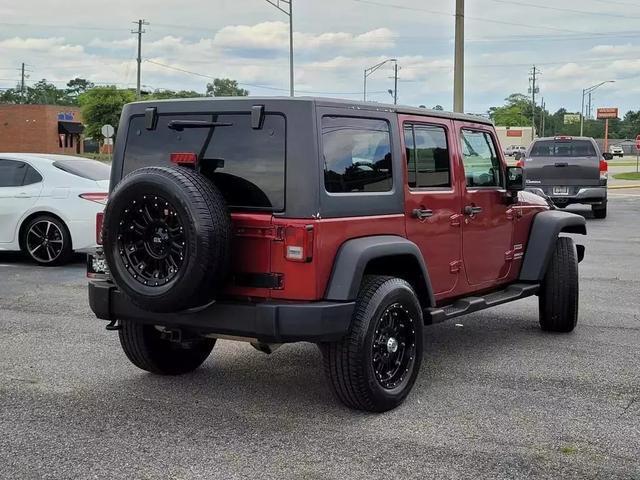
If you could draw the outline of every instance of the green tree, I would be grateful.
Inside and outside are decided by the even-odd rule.
[[[81,107],[84,120],[86,127],[85,133],[88,137],[97,138],[101,138],[100,130],[103,125],[110,124],[117,130],[122,109],[125,104],[135,100],[135,94],[132,90],[128,90],[119,89],[114,86],[106,86],[104,87],[95,87],[80,95],[78,101]]]
[[[76,78],[67,82],[67,87],[66,92],[69,97],[73,98],[77,98],[81,94],[95,87],[93,83],[85,79],[81,78]]]
[[[18,87],[16,88],[11,88],[1,91],[0,92],[0,104],[17,104],[21,102],[21,95],[20,88]]]
[[[49,82],[45,79],[43,79],[26,88],[25,103],[32,104],[68,105],[73,105],[75,101],[69,98],[65,90],[57,88],[54,84]]]
[[[203,94],[193,91],[188,91],[184,90],[176,91],[165,89],[161,90],[156,90],[147,96],[146,99],[155,100],[169,99],[186,98],[195,98],[202,97]]]
[[[208,83],[206,87],[206,96],[213,96],[217,97],[222,96],[249,96],[249,91],[238,86],[238,81],[226,78],[216,78],[212,83]]]

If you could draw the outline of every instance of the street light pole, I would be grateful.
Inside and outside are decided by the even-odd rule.
[[[460,113],[464,113],[464,0],[456,0],[455,27],[455,47],[454,70],[454,89],[453,110]]]
[[[585,99],[585,95],[589,94],[601,86],[608,83],[615,83],[615,80],[607,80],[582,90],[581,109],[581,113],[580,118],[581,116],[580,127],[580,136],[583,136],[584,130],[584,119]]]
[[[392,59],[387,59],[371,67],[364,69],[363,84],[363,101],[366,101],[366,97],[367,77],[380,68],[385,64],[389,62],[395,62],[395,87],[394,94],[397,89],[397,59],[391,58]],[[394,100],[397,101],[397,93]]]
[[[294,58],[293,25],[293,18],[292,7],[293,0],[265,0],[270,4],[275,7],[289,17],[289,66],[290,96],[294,97]],[[284,4],[287,8],[283,8],[280,4]]]

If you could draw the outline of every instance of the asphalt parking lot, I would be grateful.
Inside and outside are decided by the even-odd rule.
[[[157,377],[136,369],[123,357],[116,333],[105,331],[105,323],[94,318],[88,307],[82,258],[70,267],[51,269],[31,265],[17,255],[0,254],[0,478],[35,479],[106,478],[110,479],[263,478],[349,479],[354,478],[564,478],[640,479],[640,191],[622,190],[611,194],[608,219],[594,221],[586,208],[573,209],[588,216],[587,255],[581,266],[580,324],[572,335],[545,334],[538,329],[536,298],[531,298],[426,329],[426,358],[414,390],[403,407],[380,416],[350,411],[334,400],[324,379],[317,347],[306,344],[286,345],[269,357],[244,344],[220,341],[208,361],[195,373],[177,378]]]

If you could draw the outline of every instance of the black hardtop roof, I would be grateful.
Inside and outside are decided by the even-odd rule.
[[[493,122],[488,118],[476,115],[463,114],[437,110],[400,105],[372,102],[356,101],[343,99],[319,97],[288,97],[276,96],[270,97],[252,96],[234,97],[201,97],[182,99],[149,100],[147,101],[136,102],[133,104],[147,104],[152,105],[160,103],[183,103],[209,101],[213,102],[224,101],[245,102],[253,104],[263,102],[309,102],[314,103],[318,106],[330,107],[366,111],[378,111],[393,112],[401,114],[418,115],[442,118],[493,125]]]

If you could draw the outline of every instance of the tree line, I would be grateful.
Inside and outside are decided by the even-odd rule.
[[[127,88],[119,88],[113,85],[99,86],[83,78],[74,78],[66,83],[66,87],[60,88],[44,79],[28,86],[23,89],[19,86],[0,92],[0,103],[9,104],[48,104],[66,106],[79,106],[82,111],[86,136],[97,139],[101,138],[100,130],[102,125],[110,124],[117,128],[121,111],[124,105],[136,100],[135,89]],[[216,78],[210,83],[206,83],[205,94],[190,90],[181,90],[159,89],[151,91],[141,91],[142,100],[153,100],[183,98],[230,96],[249,96],[249,91],[239,87],[237,81],[226,78]]]
[[[576,136],[580,134],[579,112],[571,112],[564,108],[560,108],[553,114],[537,104],[534,110],[531,98],[519,93],[515,93],[506,97],[504,105],[490,108],[489,115],[496,125],[503,126],[532,126],[532,117],[535,111],[534,119],[536,131],[539,135],[551,136],[560,135]],[[609,138],[616,139],[635,139],[640,133],[640,110],[636,111],[630,110],[621,118],[609,120]],[[585,118],[583,131],[585,136],[603,139],[605,126],[603,120]],[[565,118],[567,114],[577,115],[578,121],[573,123],[565,123]]]

